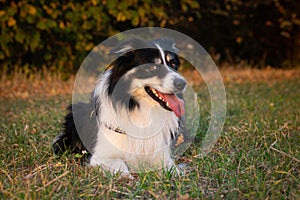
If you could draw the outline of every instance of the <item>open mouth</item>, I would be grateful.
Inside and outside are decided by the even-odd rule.
[[[177,117],[184,115],[185,111],[184,106],[184,102],[183,100],[178,98],[175,94],[170,94],[162,93],[155,89],[149,86],[146,86],[145,89],[146,92],[156,101],[164,108],[167,110],[172,111],[176,114]]]

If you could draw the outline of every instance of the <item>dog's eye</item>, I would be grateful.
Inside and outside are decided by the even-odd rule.
[[[178,70],[178,66],[176,62],[174,60],[170,60],[169,64],[173,69]]]

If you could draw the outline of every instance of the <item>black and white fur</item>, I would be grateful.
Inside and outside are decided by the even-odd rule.
[[[53,148],[55,153],[61,153],[69,149],[74,152],[88,151],[89,155],[89,164],[92,166],[99,166],[112,172],[116,172],[120,171],[123,175],[129,174],[129,170],[161,168],[177,170],[171,156],[171,149],[175,139],[183,131],[182,124],[183,115],[182,104],[182,94],[186,85],[185,79],[177,72],[180,63],[178,56],[174,53],[177,49],[172,41],[165,39],[159,39],[151,41],[147,41],[140,39],[134,39],[125,42],[111,50],[111,55],[118,55],[115,61],[102,73],[92,94],[90,103],[81,103],[73,105],[69,107],[70,113],[65,117],[64,132],[56,137],[53,142]],[[173,107],[168,104],[159,97],[166,95],[174,105]],[[171,95],[166,94],[174,94],[178,97]],[[140,45],[144,48],[139,49]],[[160,95],[156,93],[158,91]]]

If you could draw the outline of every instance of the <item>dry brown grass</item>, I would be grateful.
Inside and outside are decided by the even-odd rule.
[[[62,73],[51,73],[44,70],[38,73],[33,73],[27,74],[22,71],[15,71],[12,75],[8,76],[4,73],[1,77],[0,88],[0,97],[9,98],[19,98],[26,99],[30,97],[37,97],[46,98],[59,95],[72,94],[73,84],[76,76],[70,76],[69,80],[64,80]]]
[[[41,71],[43,72],[35,73],[25,74],[21,71],[14,72],[13,75],[9,76],[2,74],[0,84],[0,97],[9,98],[19,98],[26,99],[30,97],[46,97],[44,98],[60,95],[71,95],[75,78],[72,74],[67,80],[63,80],[61,73],[50,73],[45,70]],[[242,83],[267,82],[271,84],[284,80],[300,79],[300,68],[288,69],[288,70],[268,68],[264,69],[260,69],[246,68],[247,69],[222,68],[220,71],[222,75],[224,83]],[[192,85],[196,85],[204,82],[199,73],[193,70],[189,70],[184,72],[184,76],[188,77],[189,81]]]
[[[266,82],[272,84],[285,80],[291,80],[300,79],[300,68],[288,69],[281,69],[267,68],[263,69],[247,68],[240,69],[232,68],[221,68],[220,70],[224,83],[235,83],[239,84],[246,83],[251,83]],[[184,71],[184,76],[188,79],[191,84],[196,85],[203,82],[203,80],[200,75],[199,73],[194,70]],[[214,74],[210,75],[213,79],[214,75]],[[208,76],[209,78],[209,73]]]

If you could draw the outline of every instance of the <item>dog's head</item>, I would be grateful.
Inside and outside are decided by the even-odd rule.
[[[162,108],[175,113],[178,118],[184,114],[184,104],[182,99],[178,97],[183,93],[186,85],[186,81],[177,71],[180,64],[179,59],[176,53],[177,50],[174,43],[170,40],[164,39],[159,39],[150,41],[146,41],[141,39],[132,39],[111,50],[111,54],[118,55],[115,61],[111,64],[109,80],[108,81],[108,95],[112,97],[114,104],[119,105],[117,104],[125,105],[129,111],[132,111],[139,108],[141,103],[147,102],[148,105],[160,105]]]

